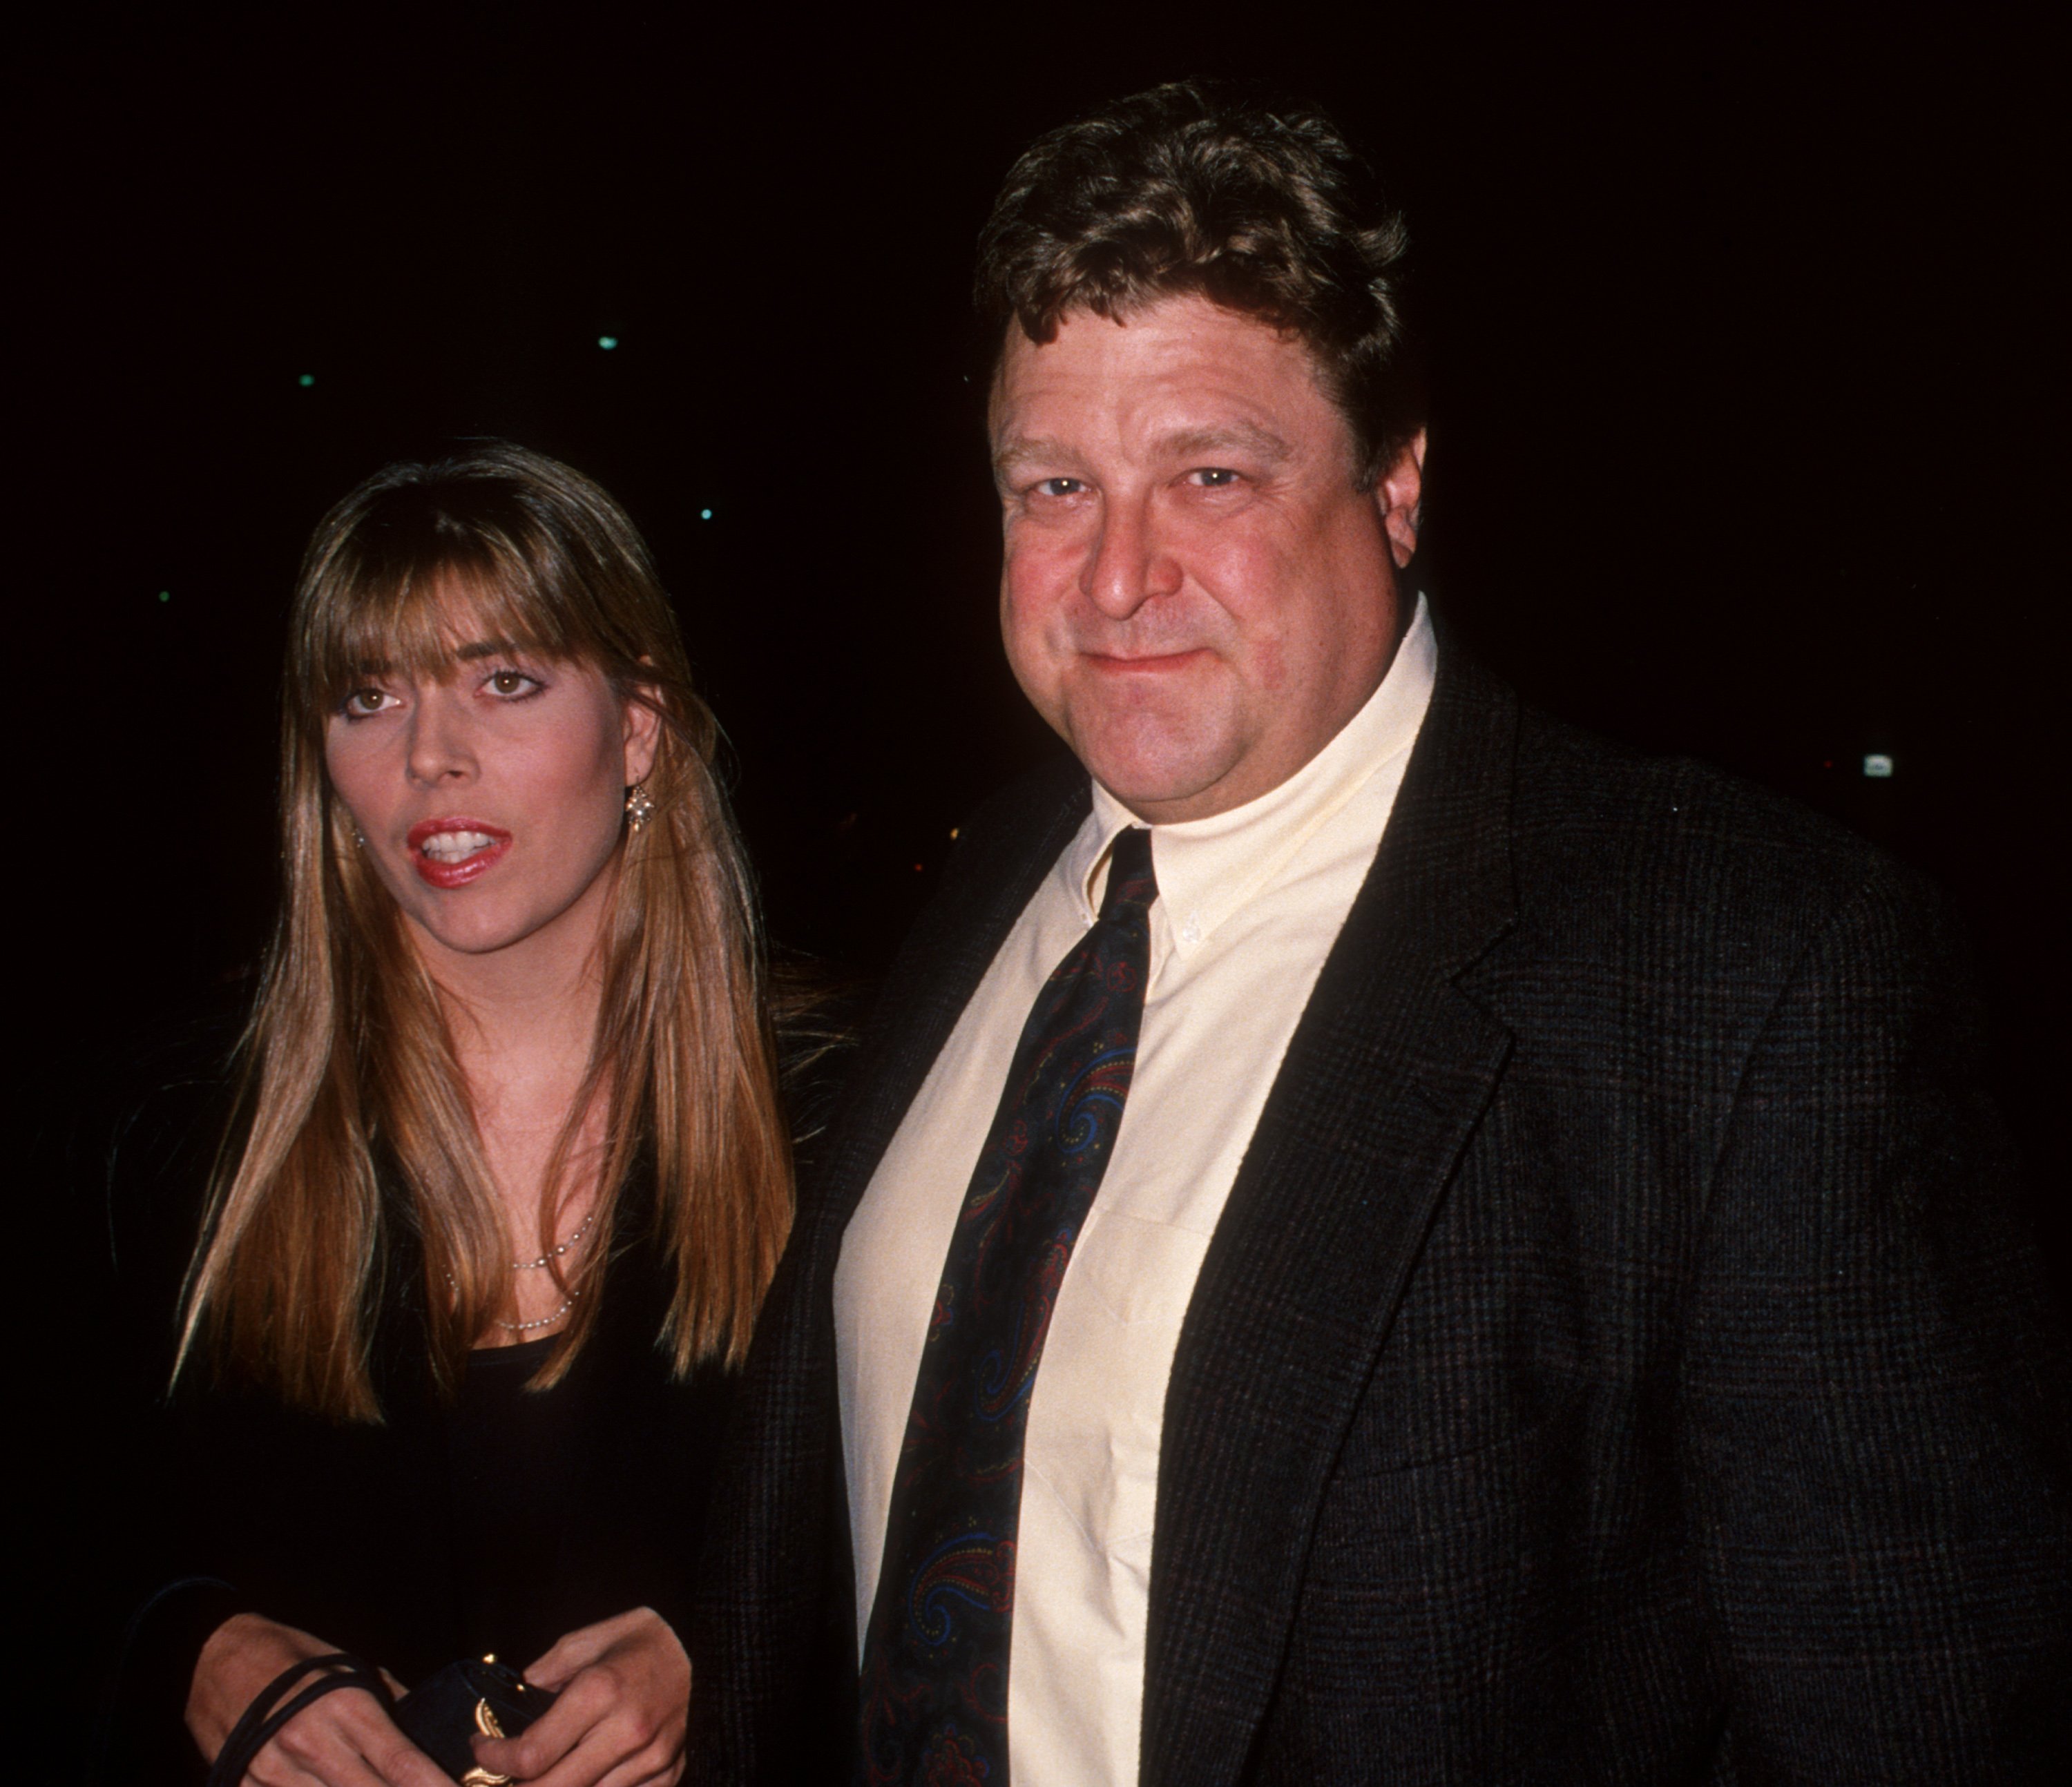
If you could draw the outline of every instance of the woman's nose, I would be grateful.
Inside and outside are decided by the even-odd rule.
[[[467,727],[451,690],[435,687],[419,691],[410,716],[407,746],[409,776],[413,782],[429,787],[449,780],[471,777],[476,767]]]

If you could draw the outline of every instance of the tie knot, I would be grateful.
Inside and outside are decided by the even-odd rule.
[[[1112,847],[1108,877],[1100,916],[1103,920],[1121,917],[1126,911],[1145,912],[1157,897],[1157,890],[1152,858],[1152,836],[1148,828],[1132,827],[1120,833]]]

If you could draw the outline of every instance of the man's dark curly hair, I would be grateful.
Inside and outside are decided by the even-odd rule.
[[[1293,333],[1308,346],[1352,432],[1362,485],[1377,481],[1424,421],[1423,394],[1404,319],[1401,265],[1408,237],[1400,214],[1383,199],[1372,172],[1322,112],[1216,84],[1183,81],[1130,97],[1042,137],[1013,165],[981,233],[975,294],[980,313],[1004,334],[1011,318],[1038,344],[1054,339],[1063,315],[1077,308],[1116,319],[1170,296],[1190,293]]]

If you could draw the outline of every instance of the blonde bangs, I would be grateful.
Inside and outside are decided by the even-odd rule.
[[[491,644],[559,660],[586,659],[612,669],[610,644],[584,622],[589,618],[552,585],[556,580],[505,537],[439,541],[442,555],[418,562],[369,562],[373,556],[342,552],[313,585],[291,646],[291,700],[306,717],[326,716],[368,677],[385,675],[438,680],[452,672],[463,650]]]

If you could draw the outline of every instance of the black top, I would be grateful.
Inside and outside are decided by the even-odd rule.
[[[643,1604],[680,1630],[734,1384],[730,1373],[708,1366],[677,1382],[657,1345],[672,1285],[650,1241],[651,1198],[623,1197],[592,1336],[560,1384],[545,1393],[524,1388],[551,1341],[475,1353],[454,1397],[442,1399],[430,1379],[420,1261],[405,1200],[388,1212],[389,1252],[371,1361],[381,1423],[337,1423],[285,1408],[270,1395],[209,1383],[207,1370],[189,1371],[167,1399],[179,1288],[227,1108],[220,1032],[155,1051],[138,1091],[109,1097],[109,1114],[77,1124],[66,1172],[92,1279],[78,1297],[78,1376],[98,1419],[90,1432],[73,1400],[62,1493],[88,1541],[63,1555],[64,1602],[99,1608],[78,1672],[97,1684],[101,1703],[88,1740],[106,1781],[199,1779],[199,1766],[181,1717],[195,1659],[210,1631],[244,1608],[306,1630],[413,1683],[462,1656],[491,1652],[521,1668],[568,1632]]]
[[[540,1391],[526,1388],[556,1344],[549,1337],[472,1353],[455,1403],[445,1419],[448,1489],[454,1512],[456,1623],[466,1654],[495,1653],[518,1666],[544,1653],[561,1634],[541,1619],[535,1584],[557,1566],[562,1535],[569,1526],[579,1466],[575,1445],[579,1415],[565,1382]]]

